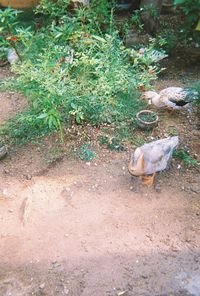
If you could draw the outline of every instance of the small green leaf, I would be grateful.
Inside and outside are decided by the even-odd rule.
[[[36,118],[40,119],[43,119],[47,117],[49,115],[47,113],[43,113],[41,114]]]
[[[70,104],[73,109],[76,109],[77,107],[73,102]]]

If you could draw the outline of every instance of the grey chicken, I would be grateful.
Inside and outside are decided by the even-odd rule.
[[[131,156],[131,159],[128,168],[130,174],[134,176],[141,176],[147,186],[151,186],[153,184],[155,173],[164,170],[168,168],[171,160],[173,151],[179,145],[179,140],[178,136],[173,136],[175,137],[170,137],[145,144],[142,146],[137,148]]]

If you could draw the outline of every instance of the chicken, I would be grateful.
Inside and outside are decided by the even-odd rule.
[[[170,137],[148,143],[142,146],[137,148],[132,155],[128,168],[130,174],[134,176],[141,176],[144,182],[147,186],[151,186],[153,184],[155,173],[169,168],[170,163],[172,156],[173,150],[179,145],[179,140],[178,136],[173,136],[175,137]]]
[[[149,100],[149,104],[152,104],[158,108],[163,108],[165,107],[172,110],[179,110],[186,107],[189,107],[192,102],[196,99],[198,98],[198,92],[197,92],[191,88],[171,87],[164,89],[158,93],[154,91],[147,91],[143,93],[142,98],[143,99],[147,99]]]

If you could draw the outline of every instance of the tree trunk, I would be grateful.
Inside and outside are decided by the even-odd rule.
[[[141,0],[140,4],[140,8],[145,8],[145,10],[142,15],[142,19],[144,23],[144,27],[147,32],[152,35],[155,36],[157,31],[158,25],[158,19],[162,6],[162,4],[163,0]],[[156,12],[156,15],[153,13]]]

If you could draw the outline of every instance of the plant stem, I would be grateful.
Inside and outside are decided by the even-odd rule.
[[[20,61],[22,62],[22,58],[20,53],[19,55],[19,52],[16,46],[15,42],[11,41],[10,42],[11,46],[13,47],[15,51],[18,56]]]
[[[60,133],[60,139],[62,144],[64,144],[64,136],[63,129],[61,125],[60,120],[56,121],[58,122],[58,125]]]

